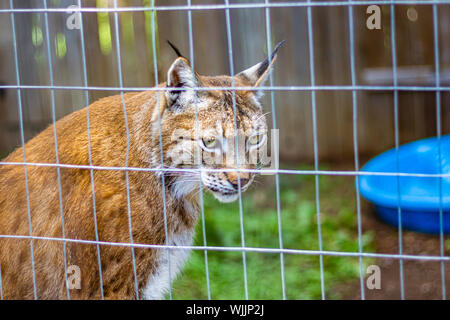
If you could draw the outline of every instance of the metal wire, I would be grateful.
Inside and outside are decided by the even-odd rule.
[[[343,85],[316,85],[312,86],[262,86],[258,87],[258,90],[263,91],[385,91],[390,92],[395,90],[399,91],[428,92],[436,92],[434,91],[445,92],[450,91],[450,87],[444,86],[385,86],[357,85],[353,86]],[[123,87],[81,86],[59,86],[37,85],[0,85],[0,89],[40,89],[47,90],[51,89],[58,90],[78,90],[83,91],[87,90],[92,91],[118,91],[122,90],[129,91],[165,91],[166,89],[158,87]],[[238,88],[232,87],[213,87],[199,87],[189,88],[189,90],[198,91],[209,91],[213,90],[224,91],[249,90],[253,90],[253,87],[242,86]],[[179,88],[178,91],[183,91],[188,89]]]
[[[119,86],[123,89],[122,63],[121,62],[121,51],[120,47],[119,26],[118,13],[117,11],[114,12],[115,30],[115,38],[116,46],[117,62],[118,76]],[[125,101],[124,94],[124,90],[122,89],[120,92],[124,116],[124,120],[126,132],[127,140],[126,153],[125,166],[128,167],[129,165],[130,141],[128,118]],[[129,171],[125,171],[126,188],[127,198],[127,206],[128,218],[129,230],[130,242],[133,243],[132,221],[131,212],[130,194],[129,175]],[[136,265],[135,253],[134,248],[131,248],[131,252],[133,265],[133,272],[135,285],[135,289],[136,299],[139,299],[139,289],[137,276]],[[117,0],[114,0],[114,8],[117,9]]]
[[[51,48],[50,43],[50,35],[48,19],[48,13],[44,11],[44,16],[46,36],[47,53],[49,76],[49,81],[51,86],[55,85],[54,84],[52,62]],[[53,129],[55,148],[55,157],[56,163],[59,163],[59,154],[57,133],[56,122],[55,99],[55,95],[54,90],[50,90],[51,104],[52,115]],[[65,239],[65,230],[63,208],[62,190],[61,179],[61,175],[60,168],[58,167],[55,169],[57,170],[58,190],[61,222],[62,232],[62,238]],[[70,293],[67,275],[67,255],[66,244],[67,243],[63,242],[64,268],[64,274],[66,286],[66,291],[67,297],[70,301]],[[44,8],[47,8],[47,0],[43,1]]]
[[[438,25],[438,15],[437,6],[433,4],[433,33],[434,49],[435,71],[435,77],[436,85],[440,84],[439,38]],[[438,90],[436,93],[436,127],[438,143],[438,157],[437,157],[439,173],[442,173],[441,145],[441,137],[442,133],[441,122],[441,94]],[[440,253],[443,257],[445,248],[444,241],[443,219],[442,188],[442,179],[439,179],[439,218],[440,228],[439,232],[440,242]],[[446,298],[445,270],[445,265],[442,261],[440,265],[441,269],[441,277],[442,299],[445,300]]]
[[[16,78],[17,85],[20,85],[20,76],[18,59],[18,55],[16,34],[15,25],[14,12],[12,11],[10,16],[11,18],[11,24],[13,41],[14,55],[14,62]],[[18,108],[20,127],[20,132],[21,144],[23,152],[23,160],[26,164],[26,154],[24,133],[23,122],[23,110],[22,103],[21,90],[17,89]],[[30,204],[30,197],[28,179],[28,174],[27,167],[28,166],[24,165],[24,177],[26,190],[27,208],[28,223],[29,229],[29,234],[31,238],[33,233],[32,224]],[[37,294],[36,277],[35,265],[34,252],[33,240],[34,239],[30,238],[30,248],[31,260],[32,268],[33,290],[34,299],[36,300],[38,298]],[[10,0],[10,8],[13,9],[13,0]]]
[[[308,38],[310,66],[310,80],[311,86],[315,86],[315,76],[314,53],[314,46],[312,12],[312,7],[307,7],[308,31]],[[319,158],[317,130],[316,97],[316,92],[311,90],[312,125],[313,123],[313,137],[314,159],[314,168],[317,172],[319,169]],[[323,251],[320,204],[320,198],[319,175],[315,175],[315,192],[316,214],[317,219],[318,241],[319,251]],[[324,268],[323,257],[321,254],[319,257],[320,279],[322,300],[325,300],[325,289]],[[310,0],[308,0],[309,4]]]
[[[130,247],[146,249],[188,250],[198,250],[202,251],[206,250],[210,251],[233,252],[246,252],[286,254],[318,256],[351,257],[357,258],[360,257],[367,258],[390,259],[416,260],[425,261],[450,261],[450,256],[445,256],[398,254],[372,253],[366,252],[350,252],[322,250],[311,250],[279,248],[231,246],[182,246],[166,245],[144,244],[136,243],[132,244],[128,242],[123,243],[119,242],[113,242],[99,241],[65,238],[67,239],[40,236],[0,235],[0,238],[40,240],[57,241],[63,241],[91,245],[91,244],[124,247]]]
[[[80,13],[80,30],[81,52],[83,71],[83,80],[84,86],[88,86],[87,70],[86,63],[86,55],[84,34],[84,30],[82,13]],[[89,162],[90,166],[93,166],[91,147],[90,115],[89,108],[89,90],[84,90],[85,95],[86,113],[87,128],[88,144],[88,152]],[[90,167],[90,177],[92,197],[93,210],[94,224],[94,229],[95,233],[96,241],[99,241],[98,231],[97,216],[96,203],[95,190],[94,173],[94,169]],[[99,244],[96,245],[97,257],[97,261],[99,273],[99,287],[101,298],[104,299],[103,284],[103,279],[101,263],[101,255],[100,248]],[[78,6],[81,7],[81,0],[78,0]]]
[[[152,39],[152,46],[153,62],[155,82],[155,87],[157,87],[159,82],[158,75],[158,67],[156,45],[155,22],[155,14],[153,10],[152,11],[151,19]],[[165,236],[165,240],[167,246],[170,242],[169,236],[167,214],[166,191],[165,175],[163,174],[161,175],[163,206],[164,228]],[[164,168],[163,143],[162,132],[161,117],[160,98],[159,94],[156,94],[156,107],[158,111],[159,142],[160,148],[160,160],[161,168]],[[171,270],[171,260],[170,251],[166,250],[168,266],[169,293],[169,297],[172,301],[173,296],[172,295]],[[154,1],[155,0],[151,0],[151,9],[155,8]]]
[[[193,33],[192,16],[192,12],[190,9],[188,12],[189,44],[189,53],[192,70],[195,72],[195,57],[194,52]],[[202,232],[203,242],[204,246],[207,246],[206,227],[204,207],[203,186],[202,180],[199,179],[200,183],[199,184],[200,191],[199,193],[200,207],[200,211],[202,223]],[[204,251],[205,271],[206,282],[208,295],[208,300],[212,300],[211,292],[209,271],[208,252],[207,250]],[[199,127],[198,110],[198,106],[196,102],[195,109],[195,137],[200,132]],[[201,150],[197,149],[197,157],[200,161],[201,158],[200,151]],[[199,164],[199,169],[203,170],[201,160]],[[192,1],[187,0],[187,4],[190,6]],[[195,94],[195,100],[197,97]]]
[[[221,169],[203,168],[202,170],[206,172],[244,172],[260,174],[264,173],[267,174],[316,175],[339,176],[371,176],[400,177],[442,178],[450,178],[450,173],[434,174],[422,173],[392,172],[357,171],[343,171],[337,170],[333,171],[327,170],[302,170],[280,169],[231,169],[225,168]],[[172,168],[158,168],[126,167],[117,167],[81,165],[66,164],[46,163],[22,162],[0,162],[0,165],[11,166],[9,165],[22,166],[54,167],[89,170],[131,171],[150,172],[195,172],[195,170],[183,168],[176,169]]]
[[[231,83],[231,87],[235,87],[234,82],[234,76],[235,74],[234,69],[233,52],[232,37],[231,28],[230,13],[228,8],[225,11],[226,24],[226,28],[228,49],[228,56],[230,68]],[[244,222],[243,217],[243,212],[242,195],[240,173],[238,170],[238,192],[239,214],[240,222],[241,244],[245,248]],[[246,254],[243,250],[242,254],[243,268],[244,281],[245,299],[249,300],[248,287],[247,262]],[[238,130],[237,120],[236,93],[234,89],[232,92],[232,103],[234,123],[234,127],[237,132],[237,128]],[[240,167],[239,159],[238,144],[238,138],[236,134],[234,138],[235,148],[235,154],[236,164]],[[228,5],[230,1],[226,0],[224,2]]]
[[[352,102],[353,124],[353,135],[354,157],[354,163],[355,171],[359,171],[359,160],[357,116],[358,112],[357,95],[357,91],[352,89]],[[355,86],[356,82],[355,60],[354,43],[354,31],[353,10],[353,6],[348,6],[349,28],[349,35],[351,80],[352,86]],[[360,187],[359,180],[359,176],[355,176],[356,192],[357,223],[358,233],[358,250],[361,254],[363,250],[362,243],[361,208]],[[359,257],[360,277],[361,300],[365,300],[364,275],[362,257]]]
[[[281,210],[280,185],[279,174],[275,174],[276,201],[277,215],[278,239],[280,249],[284,248],[283,247],[282,219]],[[271,28],[270,13],[270,9],[268,6],[265,10],[266,28],[266,37],[268,58],[270,62],[271,46]],[[282,296],[283,299],[286,300],[286,290],[285,269],[284,254],[280,252],[280,268],[281,274]],[[272,122],[273,128],[277,128],[276,114],[275,101],[274,91],[270,91],[270,99],[272,118]],[[269,75],[269,82],[270,86],[273,86],[273,76],[272,71]],[[274,150],[273,152],[279,148],[277,139],[274,139]],[[275,165],[278,170],[278,160],[277,157]],[[264,1],[268,4],[268,0]]]
[[[302,2],[288,2],[266,3],[230,3],[225,1],[225,4],[190,5],[158,6],[152,6],[152,11],[180,11],[184,10],[188,11],[203,10],[224,10],[235,9],[280,8],[311,7],[347,7],[351,5],[356,6],[385,5],[391,5],[393,0],[378,0],[354,1],[349,0],[345,1],[324,1]],[[141,6],[128,6],[130,7],[110,8],[103,8],[85,7],[72,9],[72,12],[130,12],[149,11],[149,7]],[[23,12],[27,13],[34,12],[67,12],[67,8],[31,8],[29,9],[15,8],[9,9],[0,9],[0,13]],[[417,5],[450,4],[450,0],[395,0],[395,5]]]
[[[395,7],[393,1],[390,6],[391,38],[392,66],[393,72],[393,82],[395,88],[398,84],[397,73],[397,63],[395,21]],[[397,173],[400,169],[399,156],[399,117],[398,94],[398,90],[393,89],[394,97],[394,129],[396,157],[396,169]],[[399,254],[401,255],[403,252],[403,238],[402,219],[401,198],[400,177],[397,177],[397,195],[398,203],[397,207],[398,217],[398,238]],[[400,289],[401,299],[404,300],[404,274],[403,261],[401,258],[399,261],[399,267]]]
[[[21,145],[23,150],[23,162],[0,162],[0,166],[24,166],[29,235],[0,235],[0,239],[29,239],[33,277],[33,297],[38,300],[33,245],[33,240],[42,240],[62,242],[64,250],[64,262],[67,296],[70,300],[67,276],[67,259],[66,246],[67,242],[97,246],[97,252],[101,297],[104,298],[100,245],[127,247],[131,248],[136,297],[140,298],[134,248],[165,250],[168,262],[169,298],[173,299],[171,279],[171,250],[200,250],[204,253],[207,299],[212,299],[208,259],[208,251],[242,252],[245,299],[249,299],[247,252],[266,253],[275,253],[280,255],[282,298],[286,299],[285,254],[319,256],[321,298],[326,299],[324,256],[359,258],[361,300],[365,299],[363,258],[394,259],[399,261],[401,299],[405,298],[403,260],[440,261],[442,298],[446,300],[445,273],[445,262],[450,261],[450,257],[445,256],[444,247],[442,178],[450,178],[450,173],[442,173],[441,162],[441,93],[450,91],[450,87],[441,86],[439,52],[438,4],[450,4],[450,0],[417,0],[344,1],[338,2],[324,1],[288,2],[271,3],[267,0],[263,3],[232,4],[225,0],[224,4],[210,5],[192,5],[191,0],[187,0],[185,6],[156,6],[152,0],[150,6],[118,7],[115,0],[113,8],[97,8],[81,7],[81,0],[73,11],[82,13],[91,12],[109,12],[114,13],[118,76],[119,87],[88,86],[84,35],[82,19],[80,28],[83,72],[83,86],[55,85],[53,77],[48,13],[66,12],[66,8],[48,8],[45,0],[43,8],[22,9],[13,7],[13,0],[10,0],[10,9],[0,9],[0,13],[10,13],[16,81],[16,85],[0,85],[1,89],[17,90]],[[273,75],[269,75],[269,86],[260,86],[260,90],[269,91],[273,126],[277,127],[274,91],[301,91],[310,92],[313,130],[314,170],[263,169],[211,169],[200,167],[195,169],[178,169],[164,168],[162,138],[161,115],[158,111],[159,136],[161,159],[161,166],[153,168],[129,167],[130,138],[124,91],[154,91],[159,106],[159,92],[168,89],[159,87],[155,26],[155,14],[159,11],[187,11],[189,34],[189,52],[192,69],[195,70],[192,12],[200,10],[224,10],[225,16],[230,74],[234,77],[231,10],[258,8],[265,10],[266,42],[269,56],[272,40],[271,31],[270,8],[306,7],[307,13],[310,79],[310,86],[274,86]],[[211,172],[238,172],[239,215],[241,246],[225,247],[207,245],[203,192],[200,192],[203,246],[180,246],[171,244],[167,221],[166,192],[164,173],[174,171],[192,172],[200,170]],[[399,149],[399,105],[398,96],[400,91],[436,92],[436,131],[438,139],[438,151],[439,173],[435,174],[400,172]],[[435,84],[431,86],[398,86],[395,17],[395,6],[410,4],[419,5],[432,5],[435,70]],[[393,86],[369,86],[357,85],[355,62],[355,48],[353,10],[355,6],[390,5]],[[388,91],[394,93],[394,126],[397,172],[360,172],[358,140],[358,93],[362,91]],[[439,178],[440,255],[411,255],[403,253],[402,217],[400,177]],[[364,252],[362,239],[361,204],[359,185],[359,176],[384,176],[397,178],[398,212],[398,254],[392,254]],[[316,92],[324,91],[347,91],[352,93],[354,171],[319,170],[319,160]],[[315,85],[314,34],[312,8],[317,7],[340,7],[348,7],[351,85]],[[358,252],[343,252],[324,250],[321,225],[319,176],[330,176],[354,176],[356,181],[356,200],[358,243]],[[315,199],[318,240],[318,250],[306,250],[283,248],[282,213],[280,195],[280,174],[291,175],[313,175],[315,180]],[[89,91],[120,91],[127,137],[126,159],[123,167],[94,166],[92,160],[89,109]],[[278,236],[278,249],[246,246],[240,174],[245,172],[254,173],[273,173],[275,177]],[[155,79],[155,87],[125,87],[123,83],[118,13],[123,12],[136,12],[151,11],[153,64]],[[129,177],[129,171],[161,173],[165,240],[165,245],[135,243],[133,240]],[[55,90],[79,90],[84,92],[87,109],[87,118],[89,165],[61,164],[59,160],[55,105]],[[125,171],[130,242],[125,243],[101,241],[98,234],[94,179],[94,170]],[[54,163],[34,163],[26,161],[26,157],[21,89],[50,90],[52,117],[56,158]],[[14,13],[31,13],[44,13],[50,85],[21,85]],[[62,168],[89,170],[91,179],[95,237],[95,241],[65,238],[61,174]],[[33,236],[27,167],[56,168],[57,172],[62,234],[62,238]],[[236,90],[250,90],[254,87],[235,87],[233,77],[231,87],[197,87],[188,89],[197,91],[208,90],[232,91],[234,125],[237,130],[236,107]],[[0,264],[0,299],[4,297]],[[239,163],[238,142],[235,136],[236,163]],[[195,110],[196,132],[198,132],[198,109]]]

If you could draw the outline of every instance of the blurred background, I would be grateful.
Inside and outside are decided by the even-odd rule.
[[[398,230],[380,222],[369,204],[363,201],[361,209],[362,239],[358,242],[356,198],[353,176],[320,176],[319,181],[319,204],[316,199],[314,175],[286,176],[280,175],[280,196],[277,200],[275,176],[261,177],[258,185],[244,195],[243,203],[245,246],[280,248],[279,233],[284,248],[315,250],[319,249],[317,211],[321,212],[323,250],[357,252],[360,246],[364,252],[398,253]],[[360,275],[367,277],[366,267],[371,264],[379,265],[382,271],[382,287],[378,291],[364,288],[365,298],[400,299],[400,268],[398,260],[382,259],[361,259],[341,257],[324,257],[322,272],[319,257],[312,255],[287,255],[260,253],[209,252],[206,258],[204,252],[195,251],[182,275],[174,285],[173,298],[208,298],[208,283],[212,298],[236,299],[245,298],[244,272],[247,273],[249,297],[255,299],[278,299],[283,297],[283,288],[288,299],[342,298],[357,299],[361,297]],[[279,54],[273,73],[273,84],[277,86],[311,86],[307,7],[278,7],[269,9],[270,31],[266,27],[266,12],[264,8],[230,8],[233,68],[236,73],[264,59],[267,55],[267,31],[274,43],[287,40]],[[186,57],[190,57],[188,10],[169,10],[125,12],[118,13],[122,70],[124,87],[151,87],[165,80],[167,70],[175,56],[165,40],[175,43]],[[14,14],[21,85],[49,85],[49,67],[53,70],[54,86],[84,86],[80,30],[67,28],[68,11],[48,13],[49,34],[46,33],[44,14],[39,12],[17,12]],[[419,86],[435,86],[432,6],[427,5],[399,5],[395,7],[398,85]],[[348,6],[312,7],[315,84],[319,86],[351,86]],[[348,90],[319,90],[317,94],[317,139],[320,170],[354,170],[352,92]],[[280,135],[280,160],[282,168],[313,170],[314,159],[311,91],[274,91],[275,115]],[[353,13],[354,26],[356,81],[358,85],[388,86],[393,84],[391,45],[391,12],[389,6],[381,6],[381,29],[369,30],[366,26],[367,6],[355,6]],[[83,18],[88,85],[99,89],[89,91],[89,102],[118,93],[101,87],[119,87],[114,13],[105,12],[83,12]],[[357,93],[358,158],[362,164],[371,157],[395,146],[393,91],[387,90],[362,90]],[[192,10],[193,59],[196,71],[205,75],[231,74],[225,9]],[[436,92],[415,90],[399,92],[399,143],[436,135]],[[205,205],[207,245],[241,246],[241,239],[238,204],[219,205],[207,196]],[[442,295],[440,266],[439,262],[405,261],[403,266],[405,298],[441,299]],[[26,142],[52,122],[50,90],[30,88],[21,90]],[[2,88],[0,96],[0,153],[1,159],[20,144],[17,90]],[[17,85],[10,12],[0,12],[0,85]],[[440,80],[442,87],[450,83],[450,5],[438,5]],[[401,240],[405,253],[439,255],[439,237],[405,231]],[[84,91],[70,88],[55,90],[57,119],[86,106]],[[443,91],[441,117],[443,135],[450,132],[450,93]],[[13,0],[14,8],[43,8],[43,1]],[[118,0],[118,7],[151,6],[152,0]],[[74,0],[47,0],[48,8],[66,8],[79,3]],[[113,1],[105,0],[81,1],[82,7],[113,7]],[[187,6],[184,0],[156,1],[155,6]],[[268,91],[263,100],[267,113],[272,110],[271,96]],[[225,3],[221,1],[193,0],[192,5]],[[51,44],[52,65],[48,66],[47,36]],[[203,245],[203,231],[199,226],[197,244]],[[265,3],[261,0],[244,0],[229,3]],[[278,224],[277,205],[279,199],[282,224]],[[9,2],[1,1],[0,9],[9,9]],[[153,51],[152,33],[157,44]],[[154,52],[158,67],[154,68]],[[243,258],[248,268],[243,269]]]

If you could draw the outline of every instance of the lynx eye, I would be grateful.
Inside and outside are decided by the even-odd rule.
[[[258,144],[261,140],[261,135],[253,135],[255,136],[251,136],[248,141],[250,145],[254,145]]]
[[[215,137],[205,137],[207,138],[203,138],[202,141],[205,147],[211,149],[215,148],[217,144],[217,141]]]
[[[265,135],[263,134],[255,134],[257,135],[250,136],[248,139],[248,148],[255,147],[261,146],[265,139]]]

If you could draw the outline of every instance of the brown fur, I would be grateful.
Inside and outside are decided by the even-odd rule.
[[[27,196],[25,180],[25,169],[28,181],[29,203],[33,236],[62,238],[62,230],[57,173],[56,167],[9,165],[0,165],[0,235],[29,236]],[[124,94],[130,135],[129,167],[145,168],[156,166],[151,161],[152,154],[159,156],[159,136],[151,133],[153,126],[157,124],[156,94],[161,102],[163,148],[170,148],[170,134],[176,126],[191,130],[194,126],[193,112],[176,114],[167,110],[164,93],[141,92]],[[99,100],[89,106],[92,163],[96,166],[121,167],[126,165],[127,136],[121,94]],[[165,244],[162,189],[161,180],[152,172],[129,171],[129,194],[133,241],[142,244]],[[117,170],[93,170],[99,241],[130,243],[126,182],[126,172]],[[61,168],[62,206],[66,239],[95,240],[93,201],[90,170]],[[30,239],[0,238],[0,263],[4,299],[34,299]],[[60,241],[33,239],[33,243],[37,294],[37,299],[67,299],[63,253],[64,243]],[[136,299],[131,247],[100,245],[104,297],[110,299]],[[89,165],[87,118],[87,109],[82,109],[63,118],[56,123],[60,164]],[[67,264],[81,267],[81,290],[70,290],[71,299],[97,299],[101,298],[96,244],[66,242]],[[52,125],[25,144],[26,161],[32,163],[55,163],[56,159],[53,130]],[[233,111],[230,105],[231,92],[210,91],[206,93],[212,102],[212,106],[198,115],[202,128],[209,126],[219,118],[228,125],[233,117]],[[171,196],[170,190],[166,187],[167,205],[167,218],[169,234],[180,229],[193,229],[198,216],[188,214],[180,201]],[[157,250],[136,248],[135,253],[140,297],[150,274],[155,271]],[[249,127],[247,116],[261,112],[250,100],[252,93],[241,91],[236,94],[238,112],[236,116],[240,127]],[[207,86],[230,85],[230,77],[202,77],[202,83]],[[18,148],[3,161],[8,162],[23,162],[23,148]],[[236,77],[237,85],[247,85]],[[195,199],[189,199],[196,206]]]

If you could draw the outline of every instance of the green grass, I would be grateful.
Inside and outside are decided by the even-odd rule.
[[[320,190],[322,240],[324,250],[354,252],[358,252],[357,224],[353,178],[320,176],[319,180]],[[309,250],[318,250],[318,230],[315,200],[315,176],[293,176],[280,176],[282,233],[283,248]],[[263,178],[265,184],[254,187],[243,195],[243,212],[245,245],[249,247],[279,248],[279,233],[274,180],[274,175]],[[208,251],[207,255],[208,261],[211,299],[245,299],[243,257],[242,252],[228,252]],[[321,299],[321,283],[319,257],[315,255],[284,254],[284,266],[286,297],[290,299]],[[282,299],[281,263],[279,253],[264,253],[246,252],[248,294],[250,299]],[[218,202],[209,195],[205,195],[205,220],[207,244],[211,246],[237,247],[241,245],[241,230],[239,208],[239,203],[224,204]],[[173,299],[208,299],[205,266],[205,252],[200,250],[193,250],[191,256],[182,273],[173,284]],[[359,285],[360,266],[358,258],[323,256],[325,292],[327,299],[341,298],[340,286],[351,283]],[[373,234],[365,233],[362,238],[364,251],[373,252]],[[203,233],[201,221],[199,222],[194,245],[203,245]],[[371,259],[364,259],[364,272]]]

